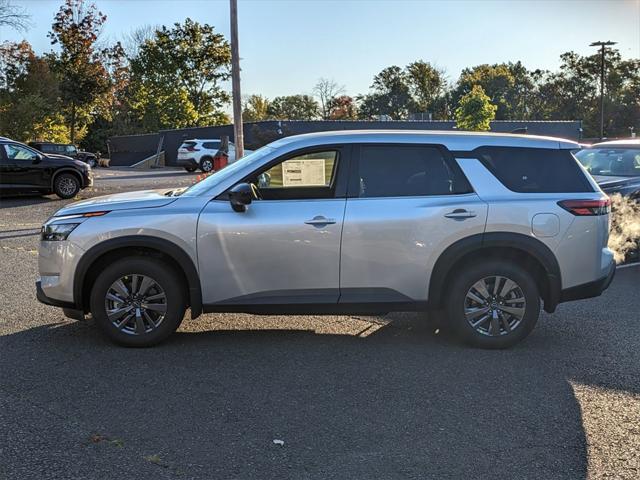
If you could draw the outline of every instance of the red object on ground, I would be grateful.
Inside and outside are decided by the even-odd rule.
[[[214,166],[214,170],[217,171],[227,166],[228,164],[228,155],[224,153],[219,153],[214,157],[213,162]]]

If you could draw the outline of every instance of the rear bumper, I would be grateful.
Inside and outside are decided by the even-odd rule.
[[[607,275],[595,281],[572,287],[561,291],[560,302],[564,302],[590,298],[596,297],[602,294],[610,285],[615,275],[616,270],[616,266],[615,262],[611,262]]]
[[[176,163],[178,166],[185,167],[198,167],[199,165],[194,158],[177,158]]]

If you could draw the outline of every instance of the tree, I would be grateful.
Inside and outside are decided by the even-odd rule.
[[[319,112],[319,103],[309,95],[292,95],[290,96],[283,96],[275,97],[269,106],[268,112],[271,117],[280,120],[314,120],[318,118]]]
[[[94,5],[87,6],[83,0],[66,0],[55,16],[51,31],[48,35],[52,44],[60,46],[60,54],[49,54],[60,82],[60,95],[65,116],[69,126],[71,142],[75,142],[79,129],[82,133],[91,120],[90,113],[100,97],[108,92],[109,85],[108,75],[101,61],[101,52],[96,49],[96,42],[106,18]]]
[[[572,51],[561,55],[561,66],[558,72],[533,72],[535,87],[531,97],[532,119],[583,119],[584,136],[593,138],[599,134],[599,98],[600,54],[596,53],[589,56],[581,56]],[[629,126],[640,130],[640,60],[636,59],[623,60],[618,50],[608,49],[605,56],[606,69],[605,82],[605,136],[625,136],[629,134]]]
[[[20,31],[25,31],[30,25],[30,17],[26,12],[24,8],[12,4],[10,0],[0,0],[0,29],[3,27],[8,27]]]
[[[140,120],[147,130],[187,127],[206,124],[213,125],[228,121],[228,117],[222,108],[229,103],[229,94],[222,89],[221,82],[229,79],[231,55],[229,45],[222,34],[216,32],[213,26],[199,23],[187,18],[183,24],[177,23],[171,28],[161,27],[151,39],[146,38],[135,57],[131,59],[132,103]]]
[[[472,91],[475,86],[480,86],[489,98],[492,103],[497,106],[496,119],[511,119],[513,110],[512,106],[509,102],[509,92],[515,87],[515,79],[507,64],[496,64],[492,65],[484,64],[471,68],[467,68],[463,70],[458,81],[454,94],[454,101],[460,102],[463,97]]]
[[[384,69],[375,76],[371,86],[372,92],[367,95],[358,97],[360,104],[360,111],[363,118],[371,118],[381,115],[386,115],[395,120],[405,119],[413,106],[413,101],[407,79],[406,73],[399,67],[395,66],[391,66]]]
[[[409,64],[405,69],[406,73],[406,79],[413,101],[414,107],[417,112],[425,113],[427,112],[434,113],[438,110],[442,110],[442,98],[445,92],[446,86],[446,82],[443,71],[436,68],[429,63],[421,60]]]
[[[470,92],[463,96],[460,101],[459,105],[455,112],[456,124],[458,129],[464,130],[481,131],[488,131],[490,128],[490,123],[495,117],[497,107],[493,105],[481,86],[475,84]]]
[[[26,41],[16,43],[6,42],[0,45],[0,123],[3,133],[17,140],[26,141],[37,139],[44,139],[56,141],[69,141],[69,133],[59,112],[60,106],[58,99],[58,83],[45,58],[35,55],[31,47]]]
[[[267,120],[269,117],[269,108],[270,104],[269,100],[261,95],[250,95],[245,101],[243,107],[243,121],[248,122],[253,122]]]
[[[335,97],[330,101],[329,106],[330,115],[329,120],[357,120],[357,107],[353,98],[346,95]]]
[[[344,86],[339,85],[335,81],[324,78],[320,78],[315,86],[313,90],[320,102],[320,111],[323,120],[329,120],[331,116],[331,103],[334,98],[344,93]]]

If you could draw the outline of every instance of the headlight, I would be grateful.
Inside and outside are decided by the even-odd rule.
[[[43,226],[41,232],[41,240],[48,241],[62,241],[66,240],[68,236],[80,223],[67,223],[65,224],[51,224]]]

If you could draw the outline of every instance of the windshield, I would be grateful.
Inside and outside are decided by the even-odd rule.
[[[588,148],[577,152],[576,156],[581,163],[592,175],[609,176],[640,176],[640,148]]]
[[[180,194],[186,196],[197,196],[205,193],[219,183],[225,180],[233,175],[237,172],[247,167],[257,163],[263,158],[273,151],[272,147],[264,146],[259,149],[248,154],[239,160],[216,172],[209,176],[205,179],[193,185]]]

